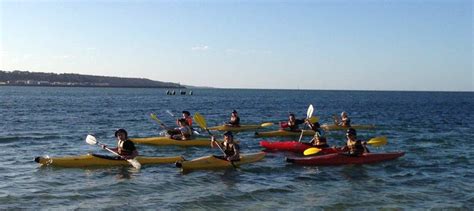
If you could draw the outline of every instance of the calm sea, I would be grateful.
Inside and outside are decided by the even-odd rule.
[[[25,208],[31,209],[126,208],[149,209],[235,209],[364,208],[399,208],[403,209],[456,208],[472,209],[474,205],[474,143],[474,92],[436,92],[325,91],[285,90],[196,89],[193,96],[169,96],[164,89],[84,88],[14,87],[1,86],[0,91],[0,148],[3,156],[0,162],[0,209]],[[374,131],[359,131],[359,138],[369,138],[381,135],[388,136],[389,144],[380,148],[370,148],[374,152],[405,151],[406,155],[396,160],[376,164],[329,167],[307,167],[293,165],[284,161],[286,153],[269,153],[263,161],[243,166],[239,170],[200,171],[183,174],[173,165],[146,166],[138,172],[129,167],[91,168],[85,169],[40,167],[32,160],[37,156],[56,156],[79,155],[89,153],[108,153],[97,147],[88,145],[84,140],[87,134],[94,134],[101,141],[111,145],[116,144],[113,134],[116,128],[126,128],[132,137],[157,136],[161,131],[149,117],[149,113],[154,112],[166,123],[174,125],[174,118],[164,111],[170,110],[179,116],[182,110],[202,113],[206,118],[210,127],[228,120],[231,111],[235,109],[239,111],[242,123],[256,123],[285,120],[289,112],[293,112],[299,117],[305,116],[308,104],[313,104],[322,123],[331,122],[332,116],[346,110],[355,124],[375,124],[378,128]],[[182,155],[189,159],[211,154],[219,154],[219,150],[207,148],[156,147],[139,145],[140,154],[150,156],[165,156]],[[252,132],[237,134],[243,153],[261,151],[258,142],[263,139],[254,137]],[[344,143],[342,132],[330,132],[329,137],[330,145],[340,145]],[[272,140],[286,140],[289,138],[276,138]]]

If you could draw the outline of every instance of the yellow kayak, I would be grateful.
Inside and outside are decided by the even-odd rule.
[[[183,172],[184,171],[199,170],[219,169],[232,168],[235,167],[229,161],[221,159],[212,155],[210,156],[206,156],[188,161],[181,161],[176,163],[176,166],[181,168]],[[257,152],[259,153],[241,154],[239,161],[234,161],[233,164],[237,167],[243,164],[252,163],[261,160],[265,157],[265,152]]]
[[[137,144],[160,145],[158,146],[168,146],[172,145],[177,146],[204,146],[209,147],[210,145],[210,138],[197,138],[190,140],[177,140],[167,137],[148,137],[146,138],[132,138],[131,141]]]
[[[285,130],[277,130],[279,131],[275,131],[257,132],[256,131],[255,136],[260,137],[270,137],[287,136],[300,136],[301,134],[301,132],[296,132]],[[303,130],[303,136],[313,136],[315,135],[315,131],[311,130]]]
[[[224,125],[216,126],[208,128],[209,130],[226,131],[238,132],[243,131],[251,130],[255,130],[263,128],[267,126],[271,126],[273,124],[271,123],[263,123],[259,125],[241,125],[237,127],[236,126],[232,126]]]
[[[347,127],[333,124],[325,124],[320,127],[324,130],[346,130],[352,127],[353,128],[357,130],[371,129],[375,129],[375,125],[351,125],[351,127]]]
[[[42,157],[36,157],[35,162],[45,166],[49,165],[53,166],[62,167],[81,167],[104,166],[130,166],[130,163],[125,160],[118,159],[114,156],[99,155],[93,154],[88,154],[86,155],[73,156],[63,157],[54,157],[50,158]],[[136,159],[139,163],[143,165],[150,164],[162,164],[173,163],[184,160],[182,156],[166,157],[149,157],[137,156]]]

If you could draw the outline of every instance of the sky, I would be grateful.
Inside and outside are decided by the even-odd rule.
[[[145,78],[188,85],[224,88],[293,89],[348,90],[405,90],[428,91],[474,91],[473,56],[473,4],[471,0],[348,0],[280,1],[274,0],[216,1],[86,0],[50,1],[14,0],[0,0],[0,70],[8,71],[19,70],[38,72],[69,73],[109,76]]]

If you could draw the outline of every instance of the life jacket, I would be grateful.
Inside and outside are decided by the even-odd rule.
[[[131,140],[128,139],[124,141],[119,140],[118,143],[118,148],[117,150],[119,155],[125,156],[132,155],[136,148],[134,144]]]
[[[354,142],[348,140],[347,142],[347,146],[348,148],[349,154],[355,155],[359,155],[363,154],[366,150],[364,146],[363,146],[361,141],[359,140],[357,140]]]
[[[193,120],[189,115],[186,119],[187,124],[191,127],[193,123]]]
[[[235,151],[240,149],[239,145],[235,143],[232,144],[232,145],[225,143],[223,143],[223,149],[226,156],[227,157],[232,157],[235,153]]]

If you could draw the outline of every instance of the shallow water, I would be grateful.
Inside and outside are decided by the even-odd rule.
[[[474,208],[474,170],[472,170],[474,126],[473,122],[474,94],[470,92],[461,93],[449,92],[381,92],[359,91],[253,90],[195,90],[192,96],[169,96],[161,89],[74,88],[24,87],[3,87],[0,91],[0,144],[4,157],[0,162],[0,209],[23,208],[49,208],[54,209],[105,208],[192,209],[223,209],[230,207],[240,209],[293,208],[388,208],[417,209],[440,208]],[[147,116],[154,111],[162,121],[174,125],[174,119],[164,111],[170,110],[178,116],[183,109],[205,115],[209,126],[220,124],[228,119],[231,111],[235,109],[239,111],[242,123],[276,122],[287,118],[288,112],[294,112],[299,117],[303,117],[310,102],[314,106],[316,115],[320,116],[322,124],[330,122],[333,115],[348,111],[354,124],[377,124],[377,131],[358,131],[359,138],[369,138],[385,134],[389,139],[389,144],[379,148],[371,148],[372,152],[405,151],[406,155],[396,160],[376,164],[329,167],[297,166],[284,161],[286,153],[270,153],[260,162],[243,166],[237,170],[199,171],[183,174],[172,165],[145,166],[139,173],[130,167],[91,168],[84,169],[40,167],[32,159],[37,156],[60,156],[86,154],[90,152],[108,154],[98,147],[87,145],[84,140],[86,134],[93,134],[101,141],[111,145],[115,144],[113,133],[116,128],[126,128],[132,137],[143,137],[157,135],[160,131],[157,125]],[[206,148],[158,147],[138,145],[140,154],[150,156],[167,156],[182,155],[189,159],[211,154],[219,154],[219,150]],[[251,132],[237,134],[243,153],[261,151],[258,143],[262,138],[255,138]],[[330,145],[343,145],[343,132],[329,132]],[[273,138],[273,140],[288,140],[288,138]]]

